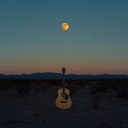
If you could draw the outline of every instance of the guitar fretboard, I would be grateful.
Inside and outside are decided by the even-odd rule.
[[[62,82],[63,94],[65,91],[66,84],[65,81],[65,75],[66,69],[64,68],[62,68],[62,74],[63,72],[62,77]]]

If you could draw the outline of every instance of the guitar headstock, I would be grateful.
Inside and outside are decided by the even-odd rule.
[[[62,73],[65,74],[66,70],[66,68],[64,66],[62,69]]]

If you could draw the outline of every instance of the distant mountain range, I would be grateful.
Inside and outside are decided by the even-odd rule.
[[[11,75],[0,74],[0,79],[35,79],[33,80],[40,79],[62,79],[62,75],[63,74],[50,72],[42,73],[39,72],[39,73],[26,74],[14,75],[13,74]],[[84,75],[70,74],[66,74],[65,77],[67,79],[86,79],[84,80],[89,79],[128,79],[128,75],[118,75],[108,74],[92,75]]]

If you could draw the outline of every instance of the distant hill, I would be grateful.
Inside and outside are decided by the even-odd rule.
[[[40,73],[41,72],[37,73],[27,74],[13,75],[14,74],[10,75],[0,74],[0,79],[35,79],[33,80],[40,79],[62,79],[62,74],[58,73],[48,72],[44,73]],[[93,75],[84,75],[70,74],[66,74],[65,77],[67,79],[128,79],[128,75],[113,75],[109,74]]]

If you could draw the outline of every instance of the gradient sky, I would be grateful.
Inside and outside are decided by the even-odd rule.
[[[128,0],[0,0],[0,73],[9,74],[16,74],[38,72],[60,72],[62,67],[67,67],[67,73],[86,74],[128,74]],[[70,25],[70,29],[66,31],[61,30],[61,23],[66,22]]]

